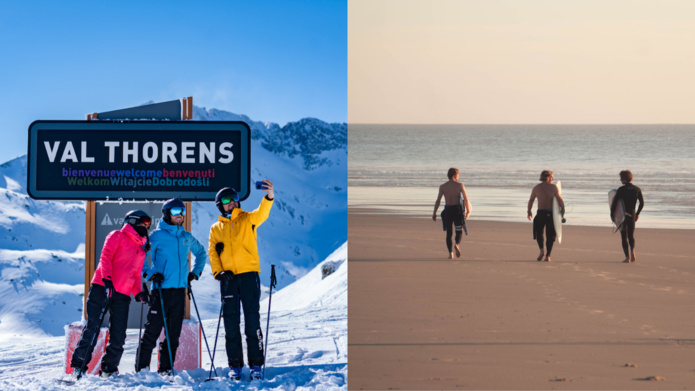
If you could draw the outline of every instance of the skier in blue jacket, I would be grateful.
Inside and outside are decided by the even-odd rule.
[[[152,267],[146,261],[143,267],[143,278],[153,282],[152,295],[144,333],[136,357],[136,373],[142,370],[149,371],[152,351],[164,326],[161,308],[160,289],[163,300],[171,352],[171,356],[175,359],[184,317],[186,288],[191,281],[199,278],[208,260],[207,249],[189,232],[182,227],[186,211],[184,203],[178,199],[169,199],[162,207],[162,218],[157,225],[157,229],[150,234],[151,254]],[[160,364],[158,371],[162,376],[172,374],[173,365],[170,361],[166,338],[159,347]],[[193,270],[189,272],[188,252],[193,252],[195,259]]]

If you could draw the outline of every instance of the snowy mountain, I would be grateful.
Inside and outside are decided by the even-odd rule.
[[[269,283],[271,264],[275,265],[280,290],[303,276],[347,241],[347,124],[330,124],[310,118],[280,126],[276,124],[256,122],[247,117],[220,110],[194,107],[193,120],[244,120],[252,129],[251,156],[251,181],[270,179],[275,187],[275,202],[269,218],[258,230],[258,242],[261,259],[261,281],[265,286]],[[70,201],[36,201],[26,195],[27,161],[25,155],[0,165],[0,281],[0,341],[22,336],[56,336],[64,334],[63,326],[81,318],[84,274],[85,203]],[[219,310],[219,292],[208,265],[195,287],[202,319],[216,318]],[[192,232],[201,243],[207,245],[209,228],[217,219],[218,211],[213,202],[194,202]],[[250,197],[240,205],[246,210],[255,210],[265,193],[252,190]]]
[[[177,389],[216,390],[245,389],[252,390],[347,390],[347,243],[343,243],[335,252],[300,279],[261,302],[261,324],[265,327],[268,302],[272,303],[268,336],[267,364],[264,381],[241,382],[237,386],[226,380],[229,371],[224,350],[224,328],[221,327],[215,358],[215,365],[221,378],[206,383],[210,361],[205,348],[203,348],[202,368],[179,372],[170,382],[153,372],[136,374],[133,370],[137,345],[138,329],[129,330],[124,353],[119,367],[120,375],[109,379],[87,376],[68,389],[85,391],[118,389],[123,390]],[[0,390],[66,389],[53,381],[63,376],[65,355],[65,337],[14,338],[3,341],[0,353]],[[205,333],[212,346],[217,325],[217,314],[202,321]],[[37,303],[28,300],[24,304],[28,309]],[[244,368],[243,379],[249,379],[248,368]],[[323,269],[334,270],[332,274],[324,276]],[[195,282],[196,297],[200,296],[197,287],[203,283]],[[63,257],[70,254],[59,254]]]
[[[339,164],[328,156],[322,156],[324,152],[345,149],[347,145],[347,127],[345,123],[328,124],[315,118],[306,118],[297,122],[289,123],[282,127],[272,123],[263,123],[251,121],[247,116],[238,115],[214,109],[208,110],[196,107],[194,110],[193,119],[198,120],[220,120],[229,121],[234,120],[246,122],[250,126],[252,140],[258,140],[265,149],[278,155],[292,158],[301,157],[305,169],[310,170],[326,165]]]

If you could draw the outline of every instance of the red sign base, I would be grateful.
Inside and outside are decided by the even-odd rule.
[[[88,364],[86,370],[86,374],[98,375],[100,368],[100,362],[105,353],[109,338],[109,331],[107,327],[101,327],[99,335],[92,356],[91,360]],[[77,323],[66,326],[66,349],[65,372],[67,374],[72,374],[73,370],[70,364],[73,354],[82,334],[83,327],[78,321]]]
[[[181,334],[179,338],[179,346],[177,350],[174,367],[175,370],[192,370],[201,368],[201,333],[200,324],[195,320],[189,319],[185,319],[183,323]],[[166,347],[158,353],[158,360],[161,360],[161,354],[168,354]],[[164,342],[165,337],[163,329],[158,340],[158,343]]]
[[[177,370],[192,370],[201,368],[202,349],[201,338],[202,338],[200,324],[194,320],[184,320],[180,337],[174,367]],[[109,331],[107,327],[102,327],[90,362],[87,367],[85,374],[98,375],[100,368],[100,364],[101,360],[104,355],[109,339]],[[66,347],[65,374],[72,374],[73,370],[70,365],[71,360],[75,349],[80,339],[83,326],[78,323],[66,326]],[[164,339],[164,330],[157,341],[161,343]],[[158,365],[161,354],[169,354],[164,349],[158,356]]]

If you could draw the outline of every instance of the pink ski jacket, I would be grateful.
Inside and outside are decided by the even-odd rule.
[[[101,279],[105,278],[109,279],[113,282],[114,288],[118,293],[135,296],[142,291],[141,284],[141,273],[145,258],[146,253],[142,247],[146,242],[147,239],[138,235],[134,228],[129,224],[125,224],[121,230],[114,230],[107,235],[101,254],[99,262],[93,278],[91,284],[105,285]]]

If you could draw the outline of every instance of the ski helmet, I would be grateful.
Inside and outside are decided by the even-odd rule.
[[[132,210],[127,212],[124,219],[124,223],[128,223],[136,227],[139,223],[144,222],[148,229],[151,223],[151,217],[147,213],[142,210]]]
[[[177,198],[167,200],[163,205],[162,208],[163,219],[167,224],[171,224],[171,215],[181,215],[185,216],[186,211],[184,202]],[[172,208],[175,211],[172,214]]]
[[[232,201],[239,202],[238,192],[233,188],[229,187],[225,187],[218,191],[215,198],[215,203],[218,209],[223,216],[226,216],[228,214],[224,209],[224,205]]]
[[[131,225],[140,236],[146,237],[152,221],[149,215],[145,212],[141,210],[133,210],[126,213],[124,220],[124,224],[127,223]],[[145,226],[144,227],[137,225],[144,222]]]

